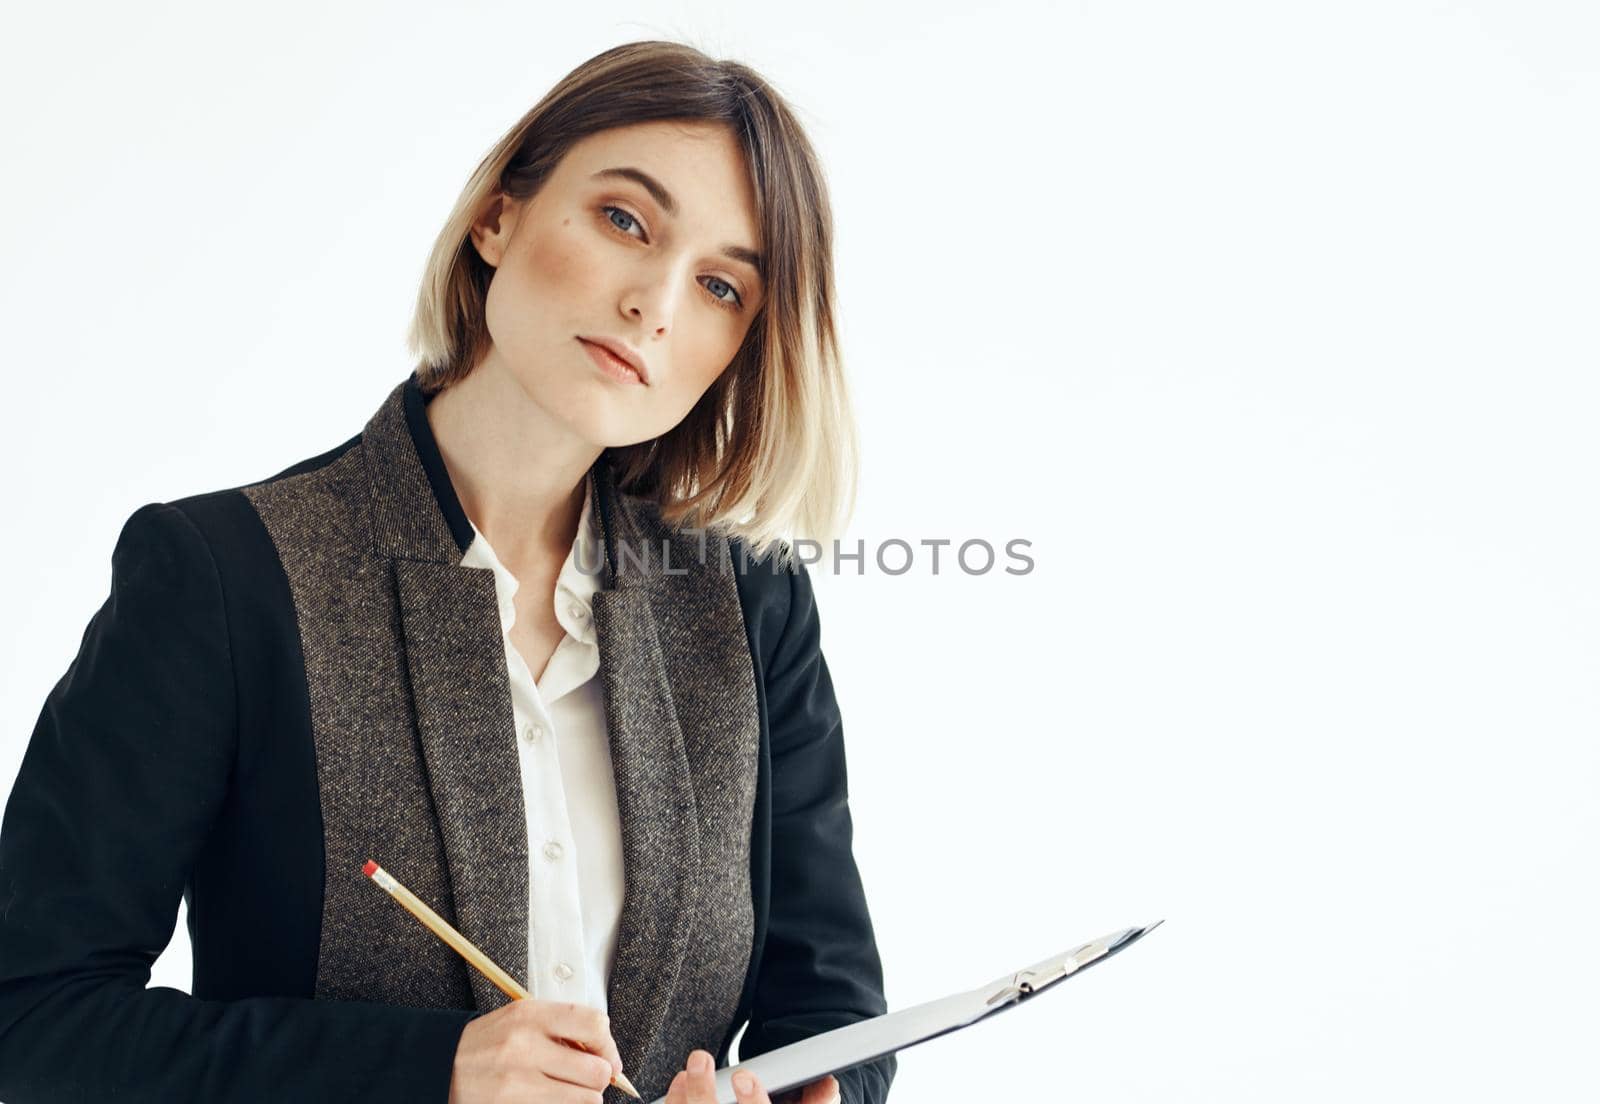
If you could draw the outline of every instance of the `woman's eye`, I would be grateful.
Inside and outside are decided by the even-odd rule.
[[[732,309],[736,309],[742,305],[742,300],[732,285],[717,277],[707,277],[707,288],[720,305],[725,305]],[[724,289],[731,294],[732,298],[724,298],[719,289]]]
[[[618,207],[608,205],[601,208],[606,214],[607,218],[613,227],[624,233],[628,233],[628,227],[618,223],[617,215],[632,225],[638,225],[637,219],[626,211]]]

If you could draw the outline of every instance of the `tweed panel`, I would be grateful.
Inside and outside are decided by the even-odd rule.
[[[754,923],[750,874],[750,835],[758,766],[760,727],[753,669],[726,540],[666,527],[653,505],[636,496],[615,493],[615,586],[594,596],[594,613],[602,647],[634,661],[602,664],[626,850],[633,854],[618,950],[608,997],[614,1028],[620,1018],[650,1044],[638,1057],[624,1052],[625,1069],[646,1098],[662,1095],[692,1048],[718,1053],[736,1012],[753,949]],[[644,952],[652,944],[669,948],[659,959],[681,962],[674,977],[651,967]],[[662,787],[663,778],[681,771],[689,783],[686,801],[673,801],[675,786]],[[659,691],[641,693],[640,668],[662,681]],[[640,1024],[639,1009],[661,1010],[651,1021]],[[624,1099],[616,1089],[606,1090],[608,1104]]]
[[[370,482],[359,446],[325,468],[241,489],[263,520],[288,577],[305,662],[324,836],[323,902],[315,997],[407,1005],[473,1008],[464,961],[367,879],[360,868],[369,857],[381,863],[449,920],[454,917],[443,844],[434,815],[412,711],[392,562],[372,555],[369,510]]]

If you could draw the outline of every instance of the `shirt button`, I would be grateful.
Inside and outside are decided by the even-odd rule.
[[[539,723],[528,723],[523,726],[522,733],[524,740],[531,744],[537,741],[544,733],[544,726]]]
[[[554,861],[559,860],[563,853],[563,848],[558,842],[552,841],[543,846],[543,852],[547,859]]]
[[[557,964],[553,969],[553,973],[559,980],[564,981],[572,977],[573,971],[570,966],[563,962]]]
[[[574,603],[569,606],[569,614],[574,618],[580,620],[584,619],[587,615],[588,611],[582,604]]]

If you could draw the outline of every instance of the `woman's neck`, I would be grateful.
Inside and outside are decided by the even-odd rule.
[[[564,559],[574,539],[587,491],[586,475],[601,450],[575,437],[490,357],[463,378],[434,396],[424,409],[456,494],[469,518],[492,546],[498,559],[515,574],[519,565],[535,565],[553,557]]]

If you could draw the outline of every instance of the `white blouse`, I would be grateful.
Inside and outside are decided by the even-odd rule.
[[[554,596],[556,617],[566,632],[537,683],[509,637],[516,618],[514,597],[519,585],[474,523],[474,539],[460,562],[464,566],[493,569],[516,728],[529,854],[529,992],[534,999],[572,1001],[605,1011],[607,986],[615,951],[624,890],[621,831],[599,670],[599,651],[589,600],[599,586],[600,547],[587,494],[574,543],[560,572]]]

